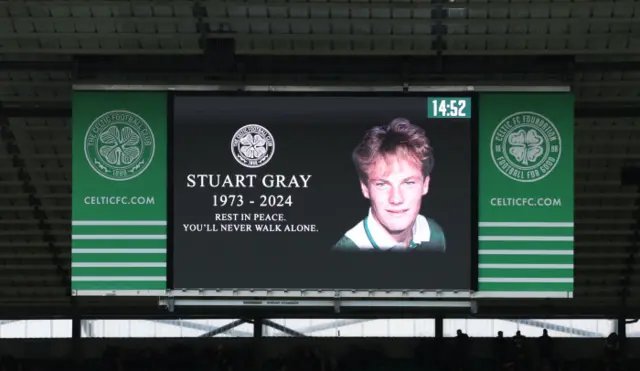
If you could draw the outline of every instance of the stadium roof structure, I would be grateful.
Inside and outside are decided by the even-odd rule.
[[[638,256],[640,227],[638,178],[631,171],[622,179],[623,170],[640,164],[640,1],[600,1],[366,0],[350,0],[88,1],[42,1],[0,1],[0,312],[39,316],[45,313],[64,315],[74,310],[96,314],[144,316],[160,313],[156,298],[70,298],[71,170],[71,93],[73,84],[197,84],[245,86],[250,85],[345,85],[366,86],[370,84],[459,85],[569,85],[576,94],[575,179],[575,298],[570,300],[493,300],[482,303],[480,314],[494,313],[505,316],[539,315],[636,316],[640,313],[640,278]]]

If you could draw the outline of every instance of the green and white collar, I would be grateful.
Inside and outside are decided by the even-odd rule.
[[[356,226],[346,233],[346,237],[350,239],[361,249],[379,249],[383,250],[396,249],[403,249],[403,247],[398,245],[394,239],[389,236],[382,226],[377,223],[369,210],[369,215]],[[420,245],[421,243],[430,241],[431,233],[429,224],[426,218],[419,214],[413,227],[413,238],[409,248],[414,248]]]

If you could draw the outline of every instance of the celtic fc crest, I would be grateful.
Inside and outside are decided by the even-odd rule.
[[[544,116],[535,112],[518,112],[507,117],[498,124],[491,137],[491,154],[494,164],[502,174],[515,181],[522,182],[535,182],[544,178],[551,173],[558,164],[561,154],[562,146],[560,134],[553,122]]]
[[[152,162],[155,150],[155,138],[149,125],[142,117],[133,112],[122,110],[115,110],[103,114],[93,121],[86,132],[84,143],[85,156],[89,164],[95,172],[107,179],[115,181],[124,181],[132,179],[143,173]]]
[[[275,149],[275,141],[273,135],[263,126],[255,124],[250,124],[240,128],[234,135],[231,142],[231,152],[236,161],[243,166],[249,168],[258,168],[267,164],[273,156]]]

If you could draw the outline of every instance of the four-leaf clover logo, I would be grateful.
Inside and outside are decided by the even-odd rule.
[[[239,142],[240,143],[239,150],[245,157],[252,159],[260,158],[264,156],[267,152],[266,144],[266,140],[261,135],[255,134],[247,134],[241,138]]]
[[[130,127],[126,126],[121,129],[114,125],[108,128],[107,130],[100,134],[99,139],[101,144],[98,151],[105,161],[112,165],[129,165],[135,161],[141,154],[138,144],[140,143],[140,137]]]
[[[127,181],[135,178],[144,173],[152,162],[154,157],[156,143],[152,127],[139,115],[133,112],[125,110],[113,110],[104,113],[94,119],[87,128],[84,139],[84,153],[87,161],[92,170],[100,176],[111,181]]]
[[[273,155],[275,147],[274,139],[271,133],[263,126],[255,124],[249,124],[238,129],[233,136],[231,142],[231,152],[235,160],[241,165],[248,168],[258,168],[263,166],[270,161]]]
[[[511,180],[528,183],[538,181],[548,176],[558,165],[562,149],[562,143],[561,134],[555,124],[542,114],[531,111],[523,111],[510,114],[501,120],[495,127],[490,139],[489,147],[492,160],[498,171]]]
[[[528,166],[532,163],[535,163],[544,153],[543,145],[544,141],[543,137],[534,129],[530,129],[526,131],[522,129],[508,135],[509,152],[516,160],[518,162],[524,166]]]

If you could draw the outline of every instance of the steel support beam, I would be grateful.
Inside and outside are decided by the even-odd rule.
[[[331,322],[314,325],[311,325],[298,330],[300,332],[304,334],[311,335],[318,332],[330,329],[335,329],[355,324],[364,323],[372,321],[374,319],[342,319]]]
[[[254,55],[235,56],[237,60],[243,64],[249,73],[253,71],[276,70],[291,73],[315,71],[350,73],[359,74],[373,71],[382,72],[396,71],[403,61],[408,64],[412,71],[434,73],[434,67],[441,63],[441,73],[484,73],[488,74],[531,73],[543,73],[560,74],[566,71],[568,65],[573,62],[576,72],[607,72],[614,71],[623,72],[640,70],[640,61],[608,61],[594,62],[577,59],[569,55],[494,55],[490,56],[468,55],[446,55],[446,35],[448,30],[443,21],[447,19],[448,11],[440,4],[445,0],[432,0],[439,3],[434,3],[432,31],[435,37],[433,45],[436,54],[432,56],[320,56]],[[0,71],[65,71],[72,72],[77,69],[79,78],[90,78],[92,73],[126,73],[130,72],[151,73],[168,73],[201,71],[204,55],[79,55],[70,60],[55,61],[11,60],[0,61]],[[206,12],[206,7],[197,3],[193,7],[194,20],[199,31],[206,31],[211,28],[203,16]],[[200,47],[203,52],[211,44],[200,34]],[[218,24],[219,34],[228,32],[226,24]]]
[[[158,319],[154,320],[147,320],[149,321],[173,326],[186,328],[195,330],[202,331],[208,334],[219,330],[220,327],[211,326],[190,321],[186,320],[167,320]],[[230,328],[223,332],[231,336],[240,337],[250,337],[251,333]],[[216,334],[222,333],[221,331]]]
[[[96,337],[95,336],[94,325],[94,321],[92,320],[81,320],[81,325],[82,331],[85,335],[85,337],[92,338]]]
[[[24,107],[4,107],[2,113],[5,117],[12,118],[70,118],[72,113],[71,108],[69,107],[59,107],[53,108],[32,106],[28,105]]]
[[[626,326],[626,319],[624,315],[623,315],[618,318],[617,323],[618,321],[618,326],[617,333],[620,340],[620,353],[625,360],[627,352],[628,346],[628,336]]]
[[[176,308],[174,313],[158,306],[156,297],[140,298],[129,297],[125,298],[114,297],[88,298],[79,297],[78,301],[82,302],[87,299],[92,304],[79,306],[78,312],[85,319],[133,319],[163,321],[176,321],[175,318],[190,319],[216,319],[227,320],[241,313],[245,319],[264,316],[264,310],[259,311],[244,307],[233,307],[221,309],[220,307],[188,307]],[[607,305],[591,304],[588,298],[572,299],[540,299],[536,300],[518,299],[521,305],[514,306],[509,299],[493,300],[489,303],[482,304],[484,309],[473,317],[475,318],[493,319],[497,318],[506,319],[531,318],[531,308],[536,308],[537,313],[544,313],[548,318],[561,319],[614,319],[619,313],[619,304],[613,296],[603,297]],[[49,318],[54,319],[72,319],[72,309],[68,298],[50,298],[57,301],[48,306],[49,301],[23,300],[24,304],[13,303],[6,305],[6,300],[0,300],[0,317],[9,320],[20,320]],[[343,312],[339,314],[343,318],[377,319],[382,318],[433,318],[436,314],[448,318],[468,318],[469,312],[445,311],[438,313],[430,311],[401,307],[403,308],[373,308],[357,311]],[[323,310],[299,308],[295,311],[274,308],[269,317],[276,318],[320,319],[335,318],[339,315]],[[628,317],[640,317],[640,306],[636,301],[628,309]],[[233,336],[251,337],[253,333],[246,331],[242,334],[235,335],[235,329]]]
[[[75,67],[75,63],[73,60],[63,61],[35,61],[31,60],[27,61],[11,60],[0,60],[0,70],[9,72],[14,71],[18,72],[21,71],[27,72],[34,71],[42,72],[49,71],[53,71],[72,72]]]
[[[577,102],[575,110],[575,114],[576,118],[599,118],[640,117],[640,106],[634,102],[611,104],[585,104]],[[8,107],[3,109],[3,116],[10,118],[70,118],[72,113],[70,107],[58,107],[54,108],[42,107],[35,107],[27,103],[27,107]]]
[[[225,333],[247,322],[248,321],[242,320],[244,319],[239,319],[228,324],[217,328],[200,335],[200,337],[213,337],[219,334]]]
[[[549,330],[574,335],[591,338],[597,338],[602,337],[602,334],[585,330],[550,323],[542,321],[530,320],[505,320],[507,321],[515,323]]]
[[[434,332],[434,336],[436,339],[440,339],[444,337],[444,318],[441,316],[436,316],[434,319],[434,328],[435,326]]]
[[[264,326],[263,319],[261,318],[254,318],[252,322],[253,326],[253,337],[256,338],[262,338],[264,334]]]
[[[192,11],[195,22],[196,29],[199,35],[198,43],[204,54],[206,52],[207,44],[207,36],[210,31],[209,26],[206,20],[208,16],[208,14],[206,6],[202,5],[200,0],[195,0],[193,4]]]
[[[440,59],[442,63],[442,74],[470,74],[474,73],[495,74],[512,74],[541,73],[561,76],[566,73],[568,64],[574,60],[571,56],[455,56],[439,55],[419,57],[397,56],[317,56],[239,55],[234,59],[242,64],[247,74],[260,73],[287,74],[335,74],[340,75],[387,74],[391,71],[397,72],[400,65],[405,61],[413,73],[422,74],[434,74],[434,68]],[[81,78],[103,73],[131,73],[160,74],[201,72],[204,56],[170,56],[76,56]],[[434,44],[444,51],[445,44]],[[441,34],[446,29],[437,29]]]
[[[576,71],[581,72],[609,72],[613,71],[624,72],[636,72],[640,70],[640,61],[608,61],[598,62],[580,61],[576,61]]]
[[[71,321],[72,333],[72,346],[70,352],[69,357],[74,363],[75,369],[79,369],[83,359],[84,355],[84,342],[82,338],[82,332],[84,323],[81,317],[75,310]],[[90,332],[86,334],[90,337],[94,333]]]
[[[636,117],[640,117],[640,106],[635,102],[612,104],[601,103],[599,104],[583,104],[579,102],[576,102],[575,115],[578,118],[619,118],[626,117],[631,118]]]
[[[284,333],[291,336],[296,337],[308,337],[305,334],[291,329],[285,326],[279,324],[273,321],[265,319],[262,320],[262,321],[264,325],[268,326]]]
[[[584,104],[577,102],[575,110],[575,118],[603,118],[640,117],[640,106],[634,102],[611,104]],[[27,107],[8,107],[3,109],[3,116],[10,118],[70,118],[72,113],[70,107],[58,107],[54,108],[44,107],[35,107],[27,103]]]
[[[446,37],[448,30],[447,25],[443,22],[448,16],[448,9],[444,8],[445,0],[430,0],[433,7],[431,10],[431,20],[432,18],[431,34],[435,36],[432,42],[432,50],[435,50],[436,56],[435,71],[439,74],[444,73],[444,62],[443,53],[447,48]]]

